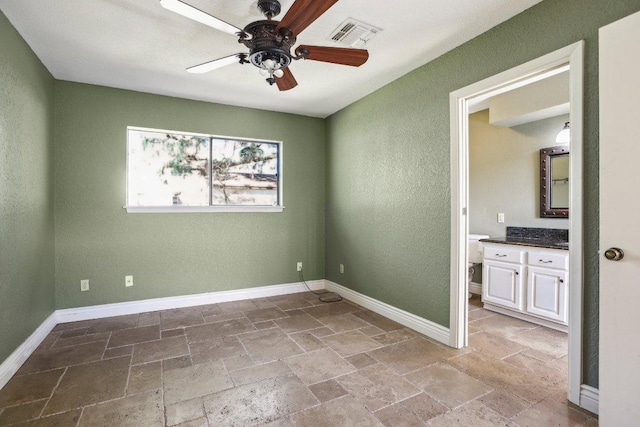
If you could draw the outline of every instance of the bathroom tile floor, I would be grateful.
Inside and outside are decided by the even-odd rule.
[[[451,349],[381,316],[347,301],[325,304],[310,292],[283,296],[217,304],[58,325],[0,393],[0,425],[49,426],[241,426],[258,425],[281,426],[597,426],[595,416],[566,402],[567,335],[483,309],[477,297],[470,301],[470,347],[460,350]]]

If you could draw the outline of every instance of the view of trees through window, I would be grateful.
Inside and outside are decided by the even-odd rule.
[[[127,206],[218,206],[222,205],[279,206],[280,143],[223,138],[212,136],[128,128]]]

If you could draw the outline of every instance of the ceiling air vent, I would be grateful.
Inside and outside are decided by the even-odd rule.
[[[378,32],[382,31],[381,29],[351,18],[349,18],[335,29],[334,31],[329,37],[330,40],[357,48],[365,46],[369,40],[371,40]]]

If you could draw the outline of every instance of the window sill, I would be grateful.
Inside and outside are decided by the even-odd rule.
[[[237,213],[248,212],[260,213],[281,212],[284,210],[284,206],[239,206],[233,205],[235,206],[124,206],[128,213],[194,213],[217,212],[233,212]]]

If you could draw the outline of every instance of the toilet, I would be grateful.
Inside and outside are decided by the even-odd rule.
[[[489,238],[489,235],[475,234],[470,233],[468,236],[468,266],[469,270],[468,277],[468,288],[470,293],[469,297],[473,294],[482,294],[482,283],[481,285],[482,273],[483,245],[479,240]]]

